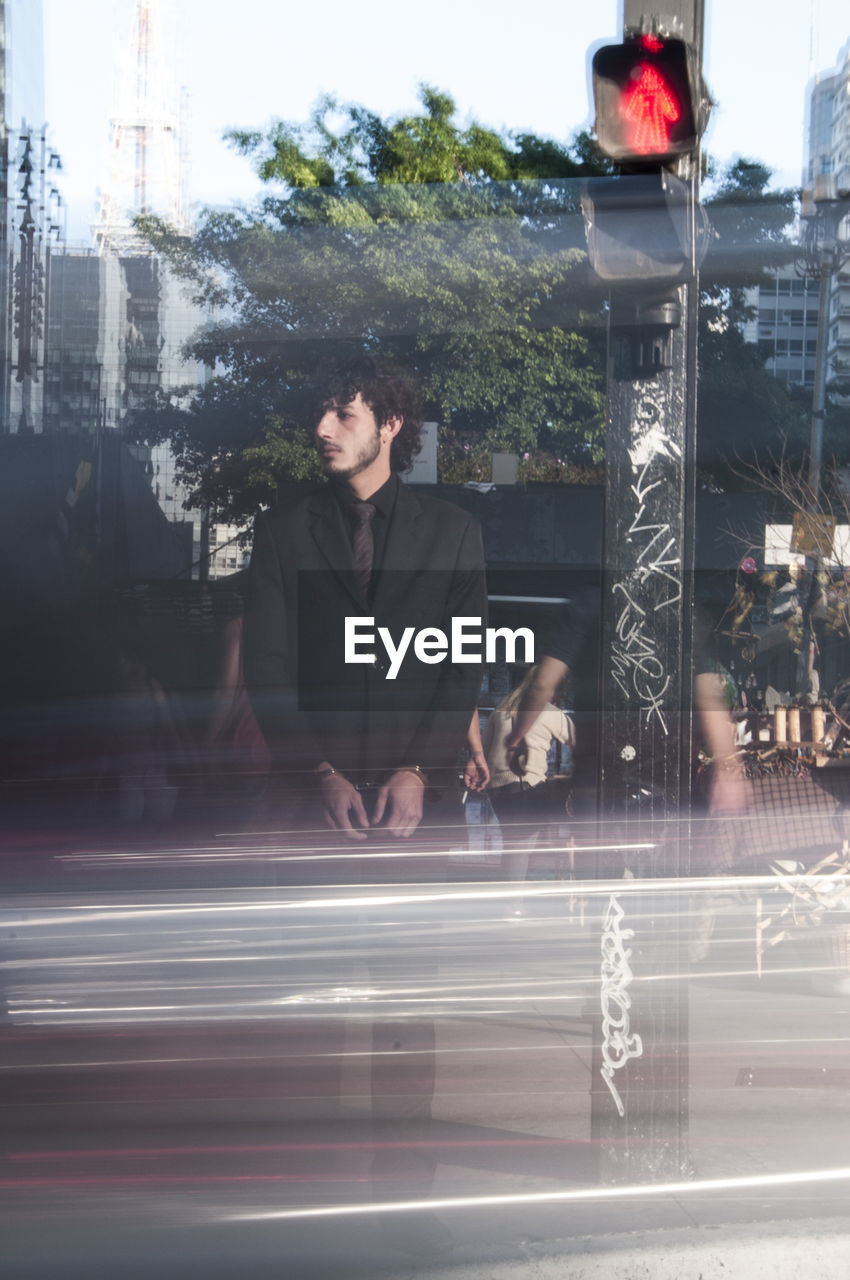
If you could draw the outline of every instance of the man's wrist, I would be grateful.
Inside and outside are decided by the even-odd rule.
[[[405,772],[411,773],[418,777],[426,788],[428,784],[428,777],[424,770],[417,764],[404,764],[392,772],[395,774]]]

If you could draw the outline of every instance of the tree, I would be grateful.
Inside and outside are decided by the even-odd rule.
[[[713,233],[701,276],[699,353],[700,375],[698,399],[698,463],[704,483],[723,488],[740,486],[742,467],[781,453],[789,464],[799,461],[806,449],[811,393],[801,388],[789,388],[765,368],[765,356],[755,344],[743,340],[742,325],[755,316],[746,291],[769,280],[770,270],[792,263],[798,250],[793,237],[797,192],[787,189],[769,192],[770,170],[758,162],[741,158],[719,174],[709,172],[706,205]]]
[[[191,352],[217,373],[188,403],[159,401],[152,412],[137,414],[132,428],[137,440],[169,440],[195,500],[224,518],[244,519],[272,497],[278,479],[313,475],[315,460],[299,413],[298,392],[309,372],[330,356],[365,348],[392,353],[419,376],[431,414],[444,426],[444,461],[464,455],[463,445],[551,454],[553,465],[579,468],[600,462],[603,453],[604,331],[600,296],[588,278],[576,178],[595,169],[589,139],[578,138],[573,151],[535,135],[503,136],[475,122],[461,129],[451,97],[424,86],[421,112],[390,122],[356,105],[342,109],[325,97],[306,126],[278,121],[267,133],[232,131],[229,141],[251,159],[270,192],[251,210],[206,213],[194,238],[180,238],[154,217],[142,220],[145,231],[201,302],[222,317],[198,335]]]
[[[392,353],[419,376],[431,416],[440,422],[440,470],[446,480],[485,479],[492,450],[517,451],[525,474],[555,479],[599,480],[604,456],[605,294],[588,269],[580,200],[581,178],[610,170],[584,133],[568,147],[532,134],[500,134],[475,122],[461,128],[450,96],[424,86],[421,112],[393,120],[323,97],[307,123],[278,122],[265,132],[233,130],[228,140],[253,162],[269,193],[250,210],[205,213],[196,236],[182,239],[153,217],[142,222],[153,243],[217,318],[192,343],[192,354],[216,372],[206,386],[187,399],[162,400],[131,423],[135,439],[170,442],[192,500],[224,519],[244,520],[272,498],[280,479],[318,476],[315,454],[299,410],[298,393],[308,372],[333,355],[365,348]],[[783,435],[799,444],[803,411],[793,395],[767,373],[759,350],[743,342],[738,326],[747,314],[745,290],[794,251],[788,233],[795,193],[767,191],[769,170],[743,159],[719,175],[709,174],[708,208],[714,230],[701,281],[700,464],[706,484],[730,486],[742,450],[756,453]]]
[[[772,170],[758,161],[740,158],[718,173],[708,164],[705,204],[710,216],[712,233],[701,279],[703,316],[710,325],[722,317],[725,327],[752,318],[745,295],[748,288],[768,281],[770,270],[793,263],[798,249],[793,235],[798,193],[792,189],[768,190]]]

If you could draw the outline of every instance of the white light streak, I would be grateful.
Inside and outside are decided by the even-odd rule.
[[[338,895],[339,886],[330,886],[328,895],[280,900],[270,889],[257,901],[228,901],[213,903],[152,903],[141,907],[136,904],[113,903],[101,907],[91,904],[70,904],[36,916],[25,904],[17,911],[6,911],[0,918],[2,925],[26,928],[71,920],[74,924],[107,921],[148,920],[197,916],[219,916],[226,913],[239,914],[310,912],[334,909],[359,910],[365,908],[433,903],[498,901],[516,896],[516,887],[510,881],[497,887],[461,886],[456,888],[410,885],[403,890]],[[562,898],[608,896],[614,883],[620,895],[636,894],[645,895],[650,889],[654,896],[690,894],[708,890],[714,894],[748,892],[777,887],[775,875],[615,881],[567,881],[551,883],[523,884],[523,896],[531,898]],[[281,886],[277,893],[286,892],[286,886]],[[624,846],[599,846],[612,849]]]
[[[241,1052],[237,1055],[189,1055],[169,1057],[142,1057],[132,1058],[59,1060],[0,1063],[0,1072],[51,1071],[62,1069],[109,1068],[133,1066],[172,1065],[187,1065],[221,1063],[243,1066],[247,1063],[280,1063],[280,1056],[272,1052],[261,1054],[248,1054]],[[577,1043],[496,1046],[488,1045],[474,1045],[457,1048],[439,1047],[439,1058],[454,1056],[474,1056],[476,1060],[485,1055],[523,1054],[528,1055],[554,1054],[561,1056],[567,1051],[588,1047],[586,1040]],[[347,1048],[342,1050],[302,1053],[288,1052],[285,1059],[289,1064],[302,1060],[311,1062],[333,1060],[363,1059],[368,1060],[378,1057],[398,1058],[406,1056],[418,1057],[420,1050],[377,1050],[373,1049],[353,1050]],[[499,1091],[509,1096],[515,1096],[513,1092]],[[487,1096],[493,1096],[495,1091],[489,1090]],[[542,1090],[536,1089],[534,1094],[540,1094]]]
[[[358,858],[371,861],[442,859],[459,852],[465,854],[471,851],[445,848],[435,850],[406,845],[379,849],[375,847],[352,842],[349,848],[340,850],[338,845],[314,845],[310,852],[284,845],[273,848],[259,848],[243,845],[202,848],[134,852],[124,851],[83,852],[59,856],[57,861],[74,866],[96,867],[112,863],[141,862],[173,866],[180,862],[241,860],[252,858],[261,861],[285,861],[289,863],[349,861],[355,852]],[[647,852],[656,848],[656,843],[639,843],[546,845],[546,853]]]
[[[220,1220],[233,1221],[297,1220],[368,1215],[424,1210],[429,1211],[456,1209],[494,1208],[513,1206],[657,1198],[667,1196],[691,1196],[717,1191],[767,1190],[777,1188],[850,1181],[850,1167],[794,1172],[775,1175],[763,1175],[610,1187],[599,1187],[560,1191],[505,1195],[440,1198],[263,1211],[250,1211],[223,1215]]]

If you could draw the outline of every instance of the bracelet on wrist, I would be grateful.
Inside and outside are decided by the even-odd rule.
[[[421,780],[426,787],[428,783],[427,773],[418,765],[412,764],[401,766],[393,772],[410,772],[416,774]]]

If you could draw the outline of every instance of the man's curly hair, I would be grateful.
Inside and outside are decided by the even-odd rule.
[[[414,458],[422,448],[421,434],[424,416],[419,393],[413,380],[401,367],[387,357],[364,355],[348,362],[334,365],[311,379],[307,389],[307,411],[311,425],[315,426],[329,407],[348,404],[359,394],[375,415],[378,428],[394,417],[402,418],[402,427],[392,442],[390,460],[393,472],[404,472],[410,469]]]

